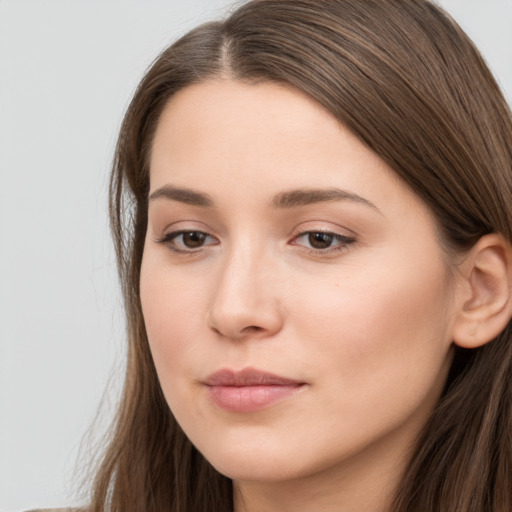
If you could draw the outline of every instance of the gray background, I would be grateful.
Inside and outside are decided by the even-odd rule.
[[[122,114],[145,68],[164,46],[197,23],[221,15],[231,0],[95,0],[0,0],[0,512],[10,512],[36,507],[61,506],[77,503],[76,491],[80,489],[81,467],[74,471],[81,443],[107,387],[97,433],[108,423],[122,375],[123,345],[123,320],[106,214],[106,184],[113,146]],[[512,0],[445,0],[441,2],[475,40],[497,76],[510,102],[512,98]],[[82,452],[88,453],[88,444],[82,444]]]

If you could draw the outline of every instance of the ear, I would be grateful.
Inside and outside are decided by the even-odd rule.
[[[457,291],[458,297],[458,309],[452,333],[452,338],[455,344],[464,348],[475,348],[490,342],[504,330],[512,315],[512,300],[511,296],[512,280],[511,272],[512,266],[512,254],[511,247],[501,235],[491,234],[482,237],[470,251],[458,269],[460,273],[458,277],[463,281]]]

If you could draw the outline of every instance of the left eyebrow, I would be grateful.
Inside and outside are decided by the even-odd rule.
[[[345,201],[349,201],[354,202],[368,206],[380,212],[379,208],[370,201],[352,192],[336,188],[330,188],[328,189],[299,189],[281,192],[274,196],[271,203],[273,207],[285,209],[326,202]]]

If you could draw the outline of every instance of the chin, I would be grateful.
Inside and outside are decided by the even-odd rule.
[[[203,455],[218,472],[231,479],[237,481],[281,482],[302,478],[320,472],[335,463],[331,458],[332,451],[328,450],[329,454],[325,454],[325,450],[299,443],[304,449],[297,448],[297,443],[287,443],[282,439],[274,439],[268,438],[264,440],[255,436],[253,444],[237,442],[232,439],[229,443],[226,435],[224,442],[213,445],[198,447]]]
[[[223,475],[235,481],[247,481],[274,482],[294,479],[303,476],[300,471],[294,469],[290,464],[289,460],[283,461],[277,460],[275,456],[265,455],[261,455],[257,457],[245,456],[233,456],[229,458],[225,457],[212,459],[208,459],[214,468]]]

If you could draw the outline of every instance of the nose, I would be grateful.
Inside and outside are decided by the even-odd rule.
[[[282,305],[278,295],[279,279],[275,264],[267,258],[262,257],[251,250],[240,250],[232,254],[223,262],[210,303],[206,320],[208,327],[223,337],[235,340],[240,340],[250,338],[268,338],[281,330],[283,323]]]

